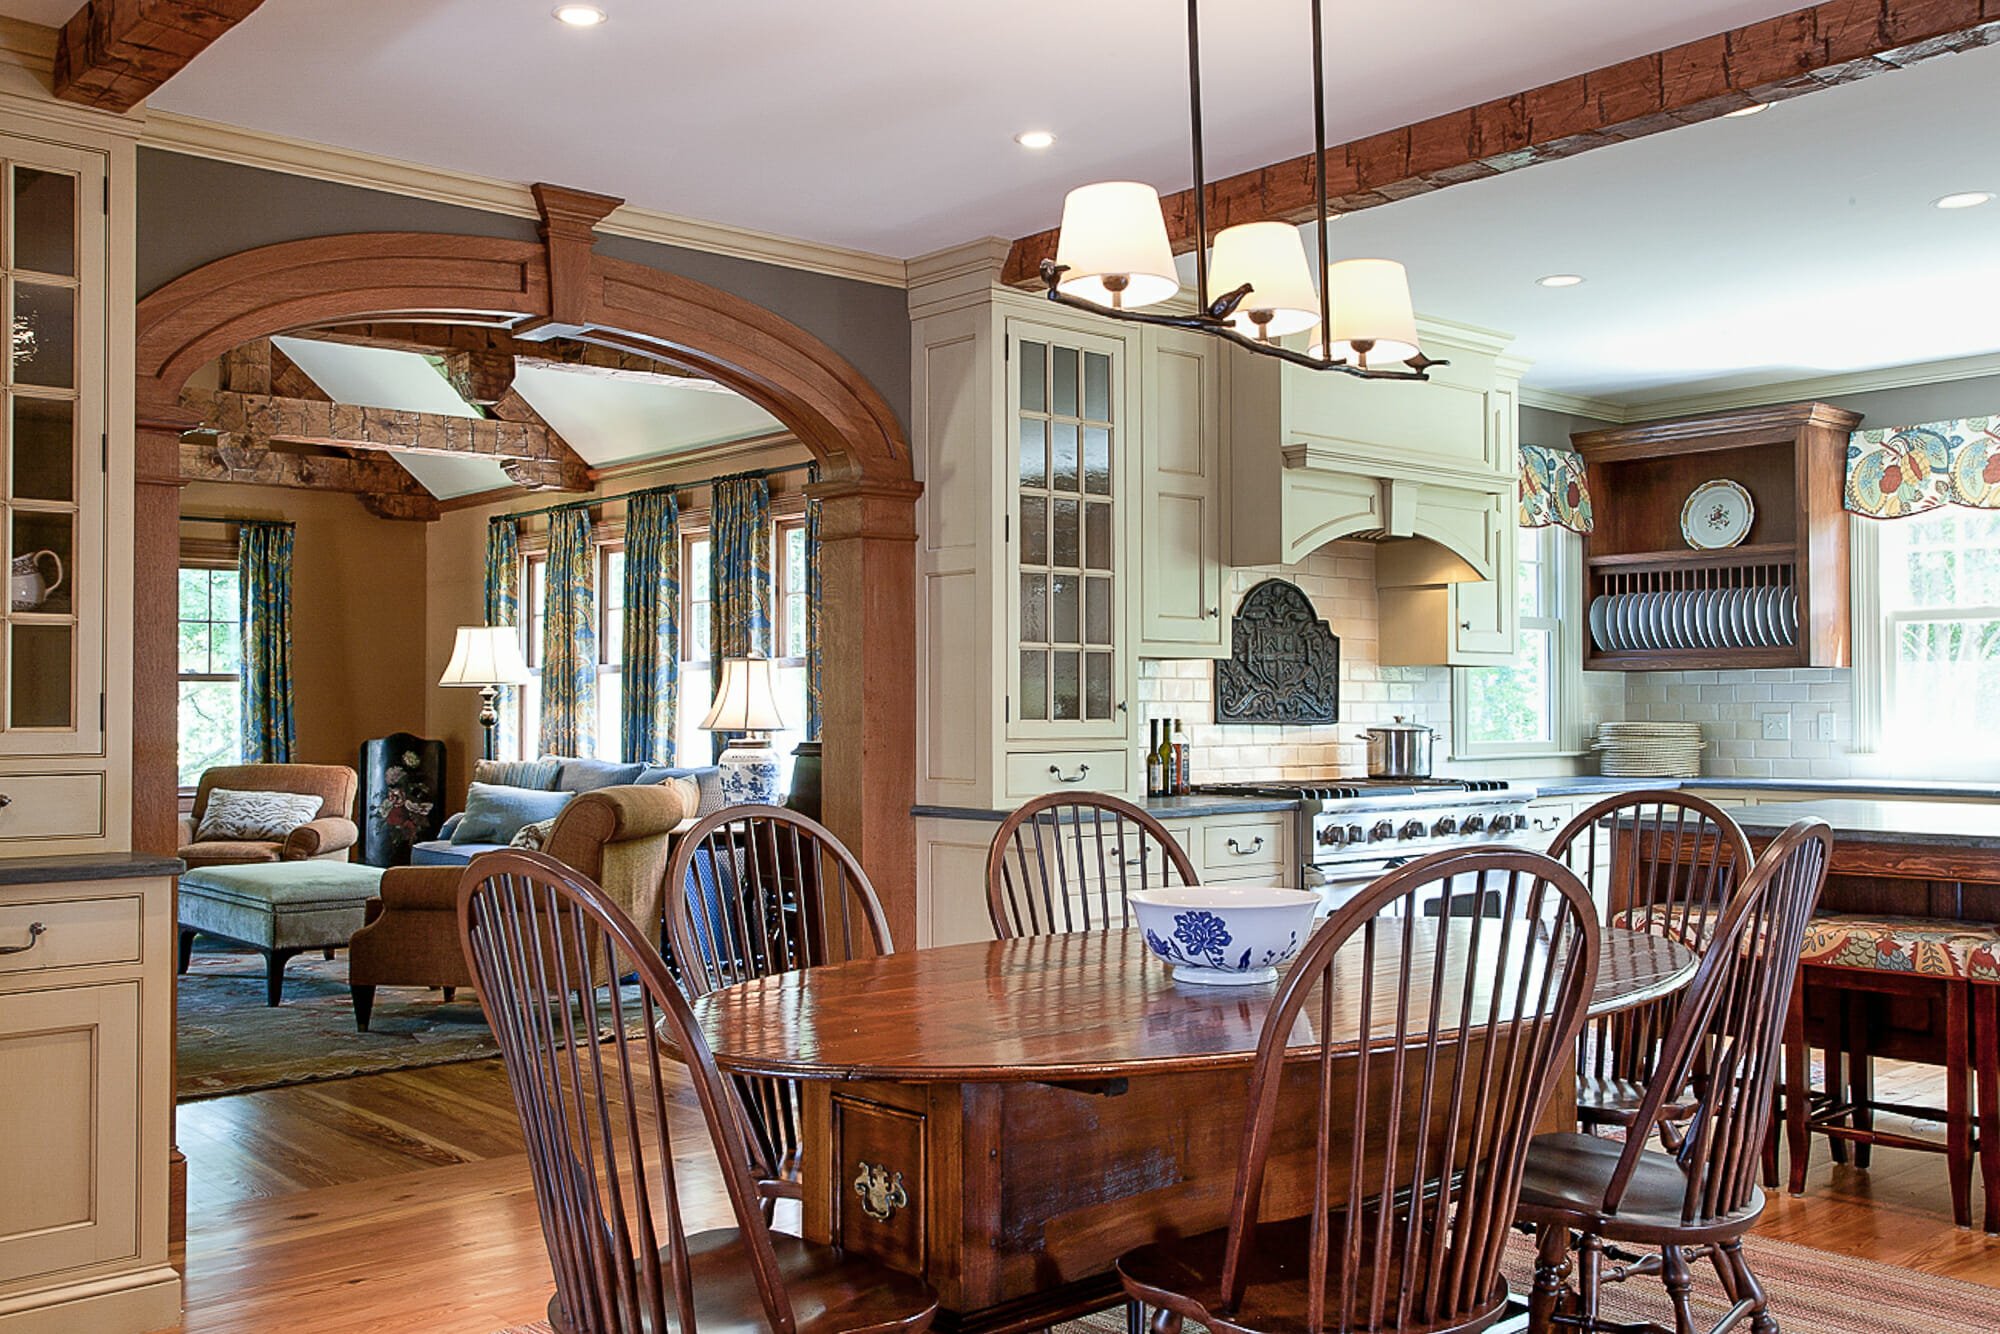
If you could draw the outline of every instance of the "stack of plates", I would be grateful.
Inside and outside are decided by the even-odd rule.
[[[1795,587],[1785,586],[1661,591],[1598,596],[1589,605],[1589,624],[1593,640],[1599,652],[1789,647],[1797,643],[1799,608]]]
[[[1704,748],[1699,723],[1653,722],[1607,722],[1600,725],[1595,749],[1600,752],[1601,772],[1607,776],[1656,777],[1698,777],[1700,754]]]

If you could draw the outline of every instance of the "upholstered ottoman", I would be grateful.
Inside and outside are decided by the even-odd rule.
[[[304,950],[344,948],[364,921],[367,902],[378,894],[382,869],[358,863],[305,860],[298,861],[200,867],[185,872],[179,881],[179,969],[186,972],[195,935],[205,933],[255,948],[264,954],[267,967],[267,1005],[280,1005],[284,964]]]

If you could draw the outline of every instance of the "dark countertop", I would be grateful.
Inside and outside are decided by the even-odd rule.
[[[1147,798],[1136,803],[1156,818],[1164,820],[1277,812],[1295,812],[1299,805],[1298,800],[1275,798],[1256,798],[1196,795],[1183,797]],[[930,805],[918,805],[911,809],[914,817],[999,822],[1007,818],[1012,811]]]
[[[1774,803],[1732,808],[1729,812],[1749,835],[1774,835],[1801,818],[1825,819],[1837,840],[1923,846],[2000,849],[2000,807],[1983,804],[1941,801],[1822,800],[1790,803]]]
[[[176,876],[182,872],[184,864],[176,858],[140,853],[93,853],[76,855],[0,858],[0,885],[34,885],[99,880]]]
[[[1541,796],[1582,795],[1644,789],[1660,789],[1780,791],[1929,798],[1944,800],[2000,800],[2000,784],[1962,781],[1859,778],[1832,779],[1699,777],[1695,779],[1607,777],[1591,775],[1526,779],[1522,783],[1535,787]]]

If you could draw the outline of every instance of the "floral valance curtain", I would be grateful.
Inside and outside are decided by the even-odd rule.
[[[762,476],[723,479],[713,483],[711,521],[711,655],[717,666],[711,679],[717,689],[721,680],[720,662],[725,658],[770,654],[772,644],[771,591],[772,586],[770,497],[768,483]]]
[[[807,702],[806,739],[819,740],[822,720],[822,633],[820,530],[821,507],[819,500],[808,497],[805,511],[805,547],[807,582],[806,619],[807,643]],[[809,482],[817,481],[817,466],[809,471]]]
[[[239,570],[242,653],[242,752],[245,763],[290,763],[295,743],[291,657],[292,572],[295,530],[291,523],[249,522],[239,526]]]
[[[1523,443],[1518,446],[1520,468],[1519,525],[1525,527],[1559,526],[1581,534],[1590,534],[1595,524],[1582,456],[1573,451]]]
[[[2000,510],[2000,416],[1986,416],[1925,424],[1854,432],[1849,439],[1843,506],[1851,512],[1882,520],[1918,514],[1949,505]]]
[[[498,516],[489,520],[484,571],[484,624],[488,626],[518,626],[518,585],[520,562],[517,520],[510,516]],[[497,754],[487,758],[518,755],[517,714],[514,705],[516,692],[514,687],[502,687],[495,701],[500,721],[490,734]]]
[[[594,753],[597,659],[594,608],[594,556],[589,513],[583,506],[555,510],[550,516],[547,562],[540,700],[540,749],[543,754],[589,757]]]
[[[626,762],[673,763],[677,728],[679,551],[677,499],[671,492],[643,492],[630,498],[626,518],[621,721],[622,757]]]

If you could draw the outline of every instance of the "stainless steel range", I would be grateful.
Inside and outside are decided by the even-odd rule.
[[[1331,911],[1378,876],[1419,856],[1442,849],[1501,843],[1541,848],[1550,835],[1533,827],[1526,807],[1536,797],[1536,789],[1499,780],[1449,779],[1395,780],[1333,777],[1321,779],[1209,784],[1195,790],[1205,794],[1293,799],[1301,804],[1295,844],[1302,858],[1300,886],[1320,892]]]

